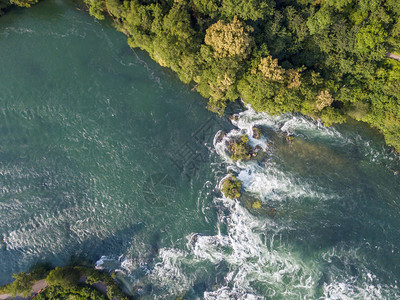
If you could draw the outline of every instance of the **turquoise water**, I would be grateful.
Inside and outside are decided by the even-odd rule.
[[[53,0],[43,2],[31,9],[17,9],[0,18],[0,233],[5,243],[0,248],[0,283],[8,283],[13,272],[26,271],[36,263],[66,264],[87,261],[109,270],[116,270],[127,291],[145,299],[166,299],[181,296],[188,299],[395,299],[399,297],[400,254],[399,157],[384,145],[382,138],[372,130],[358,123],[328,128],[298,115],[268,116],[248,109],[238,115],[237,122],[217,117],[205,109],[206,102],[189,87],[181,84],[174,74],[156,64],[142,51],[128,49],[125,36],[117,32],[108,21],[98,22],[69,2]],[[254,124],[261,128],[264,137],[259,141],[251,139],[253,145],[259,144],[269,154],[263,162],[233,163],[226,152],[225,141],[244,132],[249,133]],[[244,192],[242,201],[225,200],[218,191],[219,184],[229,171],[235,172],[243,182]],[[250,208],[248,204],[258,200],[263,203],[260,209]],[[220,129],[228,133],[221,143],[216,137]],[[286,142],[285,135],[294,136],[293,143]]]

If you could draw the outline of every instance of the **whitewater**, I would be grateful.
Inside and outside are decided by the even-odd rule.
[[[379,133],[357,121],[326,128],[316,120],[294,114],[275,116],[257,112],[248,107],[230,106],[225,117],[220,117],[206,110],[206,101],[169,71],[153,62],[146,53],[128,48],[125,36],[114,29],[110,21],[96,21],[69,1],[48,0],[25,10],[13,10],[0,18],[0,221],[0,285],[12,281],[12,274],[43,264],[55,265],[82,264],[114,271],[127,292],[142,299],[322,299],[399,299],[400,211],[399,155],[385,144]],[[263,155],[247,162],[232,162],[227,143],[244,134],[248,134],[251,146],[262,148]],[[225,199],[220,190],[222,181],[232,173],[243,182],[242,198],[235,200]],[[261,140],[251,137],[254,125],[261,130]]]
[[[365,160],[370,162],[398,160],[397,156],[381,150],[371,148],[370,142],[357,133],[342,133],[332,127],[324,127],[321,123],[300,115],[271,116],[264,113],[257,113],[249,107],[231,118],[234,128],[220,139],[221,132],[216,133],[214,140],[214,151],[219,157],[227,172],[234,172],[242,182],[244,196],[260,200],[268,209],[259,211],[245,206],[243,201],[225,198],[221,195],[214,197],[213,203],[218,209],[217,235],[205,235],[195,232],[185,237],[187,241],[186,249],[160,248],[158,262],[148,272],[147,279],[158,284],[163,293],[159,298],[176,295],[187,295],[193,285],[194,279],[193,273],[209,272],[206,265],[213,265],[217,270],[221,269],[217,283],[203,294],[203,299],[395,299],[399,297],[396,276],[392,277],[391,283],[387,283],[375,274],[361,244],[348,243],[340,241],[332,245],[307,250],[312,252],[305,256],[290,240],[289,236],[296,233],[299,222],[325,207],[329,207],[329,203],[343,200],[332,188],[301,176],[302,173],[282,170],[280,163],[279,151],[281,147],[295,148],[287,151],[308,151],[295,147],[297,137],[301,148],[307,143],[311,150],[307,153],[300,153],[300,159],[310,155],[307,159],[317,161],[321,159],[327,160],[328,167],[334,169],[348,168],[349,173],[353,171],[349,161],[326,148],[314,149],[312,142],[321,141],[329,145],[343,147],[356,146]],[[261,163],[252,161],[234,163],[230,158],[227,146],[229,140],[247,133],[252,147],[259,145],[268,154],[268,158]],[[122,277],[127,276],[134,267],[130,259],[120,256],[117,270]],[[254,125],[262,130],[263,135],[261,139],[252,138]],[[131,277],[128,285],[138,285],[138,279]],[[98,267],[103,267],[104,260],[111,259],[103,257],[98,263]],[[272,206],[277,213],[272,216],[267,212]],[[220,190],[224,176],[215,187],[216,191]],[[294,138],[288,142],[288,135]],[[315,234],[310,230],[309,235]]]

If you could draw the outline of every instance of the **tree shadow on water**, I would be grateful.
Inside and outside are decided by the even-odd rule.
[[[71,236],[68,243],[64,246],[62,250],[57,253],[52,253],[45,250],[36,254],[28,260],[27,255],[31,250],[26,247],[11,248],[4,244],[0,250],[0,259],[4,264],[3,269],[4,273],[8,273],[6,278],[0,278],[0,284],[4,283],[8,283],[12,281],[12,274],[23,271],[28,272],[32,266],[39,265],[43,265],[59,266],[75,264],[79,265],[92,266],[103,256],[107,256],[118,257],[122,254],[126,253],[131,244],[133,237],[141,231],[146,225],[142,223],[133,223],[122,229],[116,231],[107,237],[103,239],[93,236],[87,239],[82,244]]]
[[[124,228],[125,229],[118,230],[111,234],[107,237],[103,239],[99,239],[95,236],[91,237],[80,244],[72,247],[76,247],[74,251],[70,254],[71,262],[76,261],[87,261],[93,264],[99,259],[103,256],[115,256],[117,257],[127,252],[128,248],[131,246],[131,242],[135,235],[136,235],[145,228],[145,224],[141,222],[137,223],[133,223]]]

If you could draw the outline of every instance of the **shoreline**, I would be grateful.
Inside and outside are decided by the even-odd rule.
[[[379,45],[387,48],[386,52],[375,53],[377,49],[346,49],[351,57],[356,56],[355,66],[362,68],[366,59],[362,57],[367,54],[370,64],[376,69],[383,70],[386,75],[385,84],[371,89],[375,85],[374,81],[380,81],[380,75],[375,71],[361,76],[348,70],[339,72],[335,69],[330,68],[323,58],[315,60],[311,63],[301,62],[293,63],[291,55],[287,54],[284,60],[277,55],[265,54],[256,57],[251,52],[263,51],[254,41],[256,34],[246,18],[235,15],[231,23],[224,23],[220,17],[214,19],[206,14],[202,15],[195,7],[190,10],[180,4],[165,7],[165,11],[159,17],[164,20],[170,18],[170,14],[175,18],[184,18],[181,22],[189,22],[185,28],[165,28],[160,30],[178,30],[177,37],[181,35],[186,37],[176,45],[168,39],[164,41],[170,52],[177,46],[182,47],[180,55],[159,54],[158,38],[165,37],[165,32],[153,32],[150,27],[143,31],[139,25],[132,26],[127,20],[127,8],[99,0],[90,1],[71,0],[78,10],[83,10],[98,20],[102,20],[107,17],[114,23],[115,30],[125,34],[132,49],[139,48],[145,51],[152,60],[175,73],[183,84],[190,85],[203,97],[209,100],[208,109],[220,115],[224,114],[227,103],[241,99],[257,111],[271,114],[292,113],[299,113],[320,121],[327,126],[347,122],[351,119],[367,123],[372,128],[376,128],[384,138],[387,145],[394,148],[396,152],[400,152],[400,122],[396,109],[399,97],[395,87],[398,81],[394,75],[399,68],[400,56],[390,47],[387,40],[381,41]],[[219,48],[217,41],[227,43],[218,34],[219,30],[229,31],[232,26],[242,33],[247,45],[232,44],[239,52],[231,53]],[[39,0],[22,0],[19,6],[26,7],[37,4]],[[334,49],[328,48],[325,56],[340,62],[340,58],[335,57]],[[316,48],[322,46],[314,40],[317,33],[312,33],[310,28],[307,37],[314,42]],[[138,7],[152,14],[154,8],[150,5],[140,4]],[[265,16],[256,18],[261,25],[269,19]],[[334,11],[335,17],[347,20],[339,11]],[[187,16],[174,15],[176,10],[182,10]],[[3,9],[10,11],[17,5],[10,5]],[[295,6],[296,13],[301,13],[303,8]],[[273,52],[273,46],[268,46],[268,53]],[[203,25],[197,29],[195,20]],[[273,8],[278,13],[284,8]],[[392,95],[386,91],[391,89],[395,91]],[[297,55],[303,54],[304,50],[298,50]],[[150,18],[148,27],[155,21]],[[390,64],[386,64],[387,59],[393,60]],[[370,83],[367,78],[375,78]],[[211,68],[213,74],[207,72]],[[225,63],[232,66],[224,67]],[[320,9],[326,4],[322,3]],[[192,21],[187,21],[190,16]]]
[[[22,272],[14,275],[15,280],[11,283],[0,287],[2,291],[9,289],[13,290],[15,294],[8,292],[0,294],[0,300],[12,299],[19,300],[28,300],[33,298],[38,294],[42,292],[45,293],[47,289],[53,287],[66,290],[73,289],[78,291],[83,288],[91,288],[102,294],[106,299],[115,300],[126,300],[130,298],[123,293],[120,287],[108,272],[98,270],[94,268],[75,266],[66,266],[62,267],[57,267],[44,273],[42,269],[35,270],[30,273],[26,274]],[[37,280],[32,280],[31,277],[35,278],[35,272],[39,272],[42,274],[48,274],[45,277]],[[25,291],[21,290],[21,286],[26,288],[29,284],[32,284],[29,294]],[[77,279],[70,279],[75,276]],[[16,287],[12,286],[16,283]],[[25,298],[24,294],[28,295]]]

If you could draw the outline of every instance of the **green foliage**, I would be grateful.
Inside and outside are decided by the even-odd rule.
[[[120,0],[106,0],[105,3],[106,10],[111,14],[115,16],[120,16],[122,13],[122,9]]]
[[[108,298],[100,292],[94,288],[89,286],[84,285],[71,287],[69,288],[56,285],[57,286],[52,286],[48,287],[42,292],[37,295],[34,299],[43,300],[67,300],[71,299],[82,300],[107,300],[113,298]]]
[[[258,200],[257,200],[253,202],[251,206],[253,209],[260,209],[262,207],[262,203]]]
[[[386,53],[400,53],[400,2],[396,0],[287,0],[283,1],[263,0],[151,0],[84,0],[93,16],[102,20],[107,13],[114,19],[116,28],[128,35],[128,42],[131,47],[139,47],[149,53],[151,57],[161,65],[174,71],[183,82],[194,85],[197,91],[209,100],[208,108],[222,115],[228,102],[241,99],[255,109],[273,114],[285,112],[300,112],[322,120],[326,125],[344,121],[348,116],[363,121],[377,128],[384,134],[387,142],[400,150],[400,129],[398,122],[400,107],[400,63],[386,57]],[[29,6],[38,0],[0,0],[0,8],[13,3],[22,6]]]
[[[105,272],[86,267],[77,267],[65,266],[67,267],[56,268],[50,271],[45,268],[36,268],[31,273],[27,274],[23,272],[13,275],[15,281],[8,285],[0,287],[0,294],[5,293],[14,296],[21,295],[24,297],[30,297],[32,287],[36,281],[46,278],[46,282],[48,286],[45,290],[37,295],[35,299],[104,299],[113,299],[128,300],[128,298],[114,280],[113,276]],[[93,287],[92,285],[101,282],[107,284],[107,297]],[[83,283],[80,279],[86,277],[86,282]]]
[[[334,123],[343,123],[346,119],[340,112],[332,107],[328,107],[324,109],[323,109],[321,114],[320,116],[321,120],[325,126],[330,126]]]
[[[221,1],[209,0],[192,0],[193,9],[197,12],[197,14],[204,16],[208,16],[212,19],[214,19],[218,14],[221,3]]]
[[[25,297],[30,296],[32,287],[36,281],[46,278],[46,282],[48,286],[45,290],[37,295],[34,299],[112,299],[116,298],[122,300],[127,300],[128,298],[122,291],[112,276],[106,272],[87,267],[75,266],[77,267],[67,266],[65,267],[58,267],[50,271],[44,267],[36,268],[28,274],[23,272],[13,275],[15,281],[8,285],[0,287],[0,293],[6,293],[10,294],[14,297],[18,295]],[[101,282],[107,285],[107,297],[91,285]],[[79,280],[86,277],[86,283]]]
[[[112,285],[108,287],[107,292],[107,296],[109,299],[113,299],[117,297],[119,294],[119,288],[116,286]]]
[[[10,0],[10,3],[13,4],[17,5],[21,7],[30,7],[35,4],[38,3],[39,0]]]
[[[240,191],[241,189],[242,184],[241,181],[234,176],[230,176],[230,177],[224,180],[222,184],[222,188],[221,190],[225,197],[232,199],[236,199],[240,197],[241,195]]]
[[[238,140],[233,141],[231,145],[230,144],[229,149],[231,152],[231,159],[236,162],[236,161],[241,160],[249,160],[251,157],[251,151],[252,149],[248,142],[249,142],[248,136],[245,134]]]
[[[2,292],[7,293],[14,297],[18,295],[23,295],[21,296],[25,297],[29,296],[33,285],[35,281],[33,277],[28,274],[21,272],[22,273],[15,274],[13,275],[14,281],[14,282],[2,288]]]
[[[334,16],[333,9],[329,6],[327,5],[323,6],[323,7],[310,17],[309,17],[307,21],[307,25],[311,35],[322,32],[328,29],[334,22]]]
[[[39,280],[44,278],[48,273],[48,269],[40,267],[42,268],[37,268],[33,270],[33,271],[29,273],[21,272],[13,275],[14,281],[10,284],[0,287],[0,293],[5,293],[9,294],[14,297],[21,294],[24,298],[30,296],[32,287],[35,282]]]
[[[232,19],[236,16],[244,20],[249,20],[249,19],[254,21],[260,19],[264,19],[267,15],[271,13],[275,4],[273,1],[257,0],[249,0],[245,1],[239,0],[223,0],[221,5],[220,10],[222,16],[228,19]]]
[[[39,0],[0,0],[0,16],[5,12],[2,10],[6,9],[11,6],[14,5],[22,7],[30,7],[35,4],[38,3]]]
[[[55,269],[50,272],[46,279],[46,282],[49,286],[58,285],[62,286],[64,288],[71,288],[77,285],[81,276],[81,272],[77,268],[71,267],[56,267]]]
[[[101,282],[107,285],[107,296],[110,300],[116,298],[122,300],[127,300],[128,298],[122,291],[118,285],[115,280],[115,273],[109,274],[108,272],[96,270],[96,269],[85,267],[74,267],[84,276],[86,276],[86,284],[90,285]]]
[[[253,134],[253,138],[258,139],[260,139],[262,135],[262,133],[260,129],[261,128],[259,128],[255,126],[253,126],[252,130]]]
[[[367,25],[359,30],[356,36],[357,40],[356,44],[357,46],[357,50],[361,53],[374,53],[378,51],[380,52],[378,56],[382,57],[386,52],[382,45],[386,39],[387,35],[385,31],[380,24],[376,24],[372,25]]]
[[[212,24],[206,31],[205,39],[204,40],[205,44],[211,46],[215,58],[235,57],[239,60],[246,58],[250,53],[253,43],[253,39],[249,33],[253,31],[252,27],[246,25],[235,16],[230,23],[226,23],[220,20],[216,23]]]
[[[104,12],[106,8],[106,5],[104,0],[84,0],[84,1],[88,6],[90,15],[91,15],[100,20],[103,20],[104,18]]]

